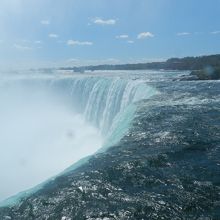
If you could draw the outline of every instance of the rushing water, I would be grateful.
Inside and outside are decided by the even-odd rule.
[[[94,77],[88,75],[64,76],[59,74],[54,76],[46,75],[38,75],[16,74],[2,77],[0,92],[1,90],[0,101],[1,108],[0,111],[0,154],[2,158],[0,162],[0,177],[1,181],[0,194],[0,200],[19,192],[30,188],[59,173],[80,159],[94,153],[102,147],[106,148],[118,142],[126,132],[133,117],[136,110],[136,103],[141,100],[146,99],[157,93],[156,89],[148,85],[142,80],[135,80],[107,75],[101,76],[99,74]]]
[[[59,175],[2,203],[3,206],[16,205],[11,207],[0,208],[0,218],[25,219],[87,219],[101,218],[138,219],[219,219],[220,178],[220,144],[220,81],[180,81],[181,76],[190,72],[166,71],[104,71],[90,73],[66,75],[58,73],[52,75],[32,74],[2,78],[1,85],[1,123],[1,153],[8,154],[3,160],[1,175],[5,173],[7,178],[17,176],[15,184],[12,180],[9,185],[3,178],[1,182],[8,191],[8,195],[20,190],[17,186],[19,182],[19,174],[21,183],[31,180],[30,186],[35,185],[45,179],[57,174]],[[18,169],[16,162],[18,158],[26,158],[19,162],[23,168],[29,169],[31,176],[21,177],[22,169]],[[79,159],[90,154],[94,156],[84,158],[75,164],[73,163]],[[55,169],[51,173],[50,162]],[[45,173],[44,179],[38,174]],[[37,170],[32,165],[36,163]],[[69,168],[60,173],[65,167]]]

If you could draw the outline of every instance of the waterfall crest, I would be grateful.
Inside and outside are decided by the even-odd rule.
[[[61,175],[66,172],[71,171],[86,161],[85,159],[75,165],[75,162],[96,152],[101,152],[118,143],[128,130],[135,114],[137,105],[140,101],[148,98],[157,93],[155,89],[148,85],[143,81],[127,79],[123,79],[119,77],[109,77],[77,76],[65,77],[61,76],[57,77],[46,77],[30,78],[29,76],[16,79],[8,80],[0,86],[1,92],[1,100],[4,107],[1,111],[7,113],[9,120],[12,114],[17,117],[16,130],[20,131],[21,135],[16,134],[18,140],[16,143],[9,141],[14,134],[11,127],[15,127],[12,119],[8,131],[9,138],[0,139],[4,143],[9,143],[11,148],[20,152],[16,155],[12,155],[10,159],[11,168],[13,171],[16,161],[23,161],[19,157],[29,152],[27,163],[21,166],[20,171],[17,168],[17,174],[23,185],[23,166],[30,173],[35,176],[37,172],[42,175],[42,169],[46,172],[50,169],[47,162],[51,164],[53,174],[50,170],[42,178],[39,174],[38,180],[27,184],[33,186],[49,177],[53,176],[57,174]],[[22,198],[29,195],[43,187],[46,182],[51,181],[51,178],[38,186],[12,197],[0,204],[0,206],[14,204]],[[42,157],[45,158],[45,164],[42,168]],[[15,115],[15,109],[21,111]],[[34,167],[38,169],[34,173],[32,169]],[[22,190],[28,187],[27,186],[22,186]],[[33,148],[36,151],[33,156]],[[70,167],[60,173],[64,169],[69,166]],[[54,173],[55,167],[58,171]],[[65,166],[60,164],[65,162]],[[24,176],[30,176],[28,173]],[[16,188],[15,191],[21,190]],[[2,128],[5,131],[4,125]],[[30,158],[35,157],[35,160]]]
[[[120,115],[122,115],[129,106],[141,100],[146,99],[157,93],[156,90],[142,81],[132,80],[126,80],[119,77],[106,78],[102,77],[76,77],[71,79],[65,80],[65,87],[69,90],[68,92],[71,97],[71,101],[73,102],[73,105],[77,111],[83,114],[85,119],[94,126],[99,129],[101,133],[104,137],[109,136],[109,132],[113,129],[112,125],[115,124],[115,119]],[[55,83],[60,83],[60,80]]]

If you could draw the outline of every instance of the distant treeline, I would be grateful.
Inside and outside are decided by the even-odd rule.
[[[82,72],[88,70],[92,71],[99,70],[143,70],[152,69],[159,70],[157,69],[172,70],[201,70],[208,67],[216,68],[220,68],[220,54],[216,55],[204,56],[196,57],[174,58],[168,59],[167,61],[163,62],[140,63],[134,64],[130,64],[108,65],[87,66],[77,67],[71,67],[59,68],[62,70],[71,70],[77,72]]]

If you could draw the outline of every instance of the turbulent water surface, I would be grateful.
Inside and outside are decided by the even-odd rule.
[[[3,202],[0,211],[0,219],[160,219],[219,219],[220,190],[219,186],[220,176],[220,108],[219,81],[178,81],[180,76],[189,72],[161,71],[108,71],[67,75],[61,73],[47,74],[14,74],[10,77],[2,75],[0,102],[1,106],[0,115],[1,125],[0,152],[2,156],[0,174],[1,181],[0,200],[33,186],[47,179],[48,181],[31,190]],[[71,166],[75,161],[97,152],[97,153],[80,161],[78,164]],[[49,180],[69,166],[69,168],[56,177]]]

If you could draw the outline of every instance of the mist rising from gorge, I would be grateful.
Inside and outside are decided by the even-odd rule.
[[[12,80],[1,84],[0,89],[0,153],[1,157],[0,164],[0,201],[19,192],[27,189],[36,185],[52,176],[57,174],[81,158],[93,153],[101,147],[102,139],[97,129],[86,124],[83,116],[74,112],[74,106],[70,106],[62,97],[46,88],[39,83],[39,85],[25,84],[15,80]]]

